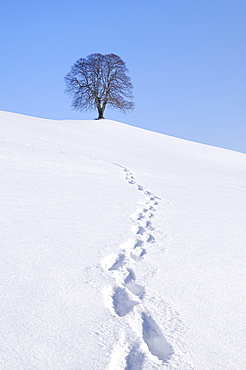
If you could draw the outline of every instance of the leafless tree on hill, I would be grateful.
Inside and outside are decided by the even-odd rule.
[[[103,119],[106,106],[119,109],[124,112],[128,111],[133,109],[134,105],[132,101],[132,91],[133,87],[130,78],[127,74],[128,71],[125,64],[120,57],[114,54],[100,55],[102,54],[92,54],[85,58],[81,58],[72,66],[70,71],[65,77],[66,87],[67,85],[66,92],[72,97],[72,108],[78,110],[85,110],[97,109],[98,113],[98,119]]]

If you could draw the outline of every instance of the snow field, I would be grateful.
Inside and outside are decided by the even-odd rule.
[[[52,121],[0,112],[1,221],[1,317],[0,364],[3,369],[112,369],[126,370],[163,369],[242,369],[246,367],[244,348],[246,315],[244,306],[245,298],[245,263],[246,163],[244,154],[190,142],[146,131],[111,121]]]

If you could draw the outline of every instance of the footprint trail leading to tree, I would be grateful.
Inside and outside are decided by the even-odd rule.
[[[148,251],[155,242],[154,231],[152,221],[156,213],[160,198],[138,183],[132,173],[129,169],[118,164],[113,164],[121,169],[128,184],[136,188],[143,196],[143,202],[135,211],[131,216],[133,237],[120,245],[118,254],[109,254],[102,262],[102,266],[105,272],[111,276],[113,282],[112,285],[105,289],[104,295],[105,300],[113,315],[118,316],[122,323],[122,332],[119,338],[119,341],[112,350],[111,360],[108,369],[111,370],[140,370],[146,368],[159,368],[169,362],[174,352],[172,346],[165,337],[157,322],[154,319],[151,313],[145,306],[144,301],[146,293],[146,286],[139,283],[135,271],[136,266],[142,259],[146,258]],[[147,363],[147,367],[143,366]]]

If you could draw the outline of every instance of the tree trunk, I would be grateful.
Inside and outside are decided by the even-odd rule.
[[[103,113],[104,115],[104,109],[101,107],[97,107],[98,111],[98,119],[97,117],[98,121],[100,119],[104,119]]]

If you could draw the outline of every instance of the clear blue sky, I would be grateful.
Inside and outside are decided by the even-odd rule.
[[[134,87],[135,111],[126,115],[114,110],[106,110],[105,117],[170,135],[239,151],[246,152],[246,0],[141,0],[95,0],[91,1],[75,0],[7,0],[0,3],[0,44],[1,48],[0,91],[0,110],[8,111],[52,119],[92,119],[96,117],[96,112],[85,113],[71,110],[69,97],[64,94],[64,77],[69,71],[72,64],[81,57],[85,57],[92,53],[116,53],[126,62]]]

